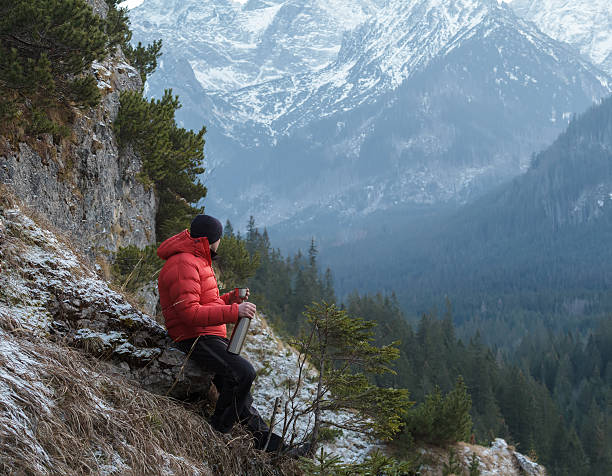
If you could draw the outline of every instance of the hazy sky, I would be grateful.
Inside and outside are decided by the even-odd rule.
[[[145,1],[143,0],[127,0],[119,4],[119,7],[123,8],[124,7],[131,9],[136,7],[140,5]],[[236,2],[242,4],[246,3],[249,0],[233,0]]]

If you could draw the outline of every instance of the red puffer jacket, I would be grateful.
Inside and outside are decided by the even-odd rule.
[[[231,293],[219,296],[217,282],[211,264],[210,247],[207,238],[191,238],[188,229],[164,241],[157,250],[158,256],[166,261],[159,275],[158,283],[160,302],[168,333],[175,342],[203,335],[214,335],[226,337],[226,323],[235,323],[238,318],[238,303],[230,304]]]

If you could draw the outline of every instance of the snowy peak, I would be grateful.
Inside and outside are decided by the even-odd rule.
[[[595,64],[600,66],[610,74],[612,74],[612,5],[609,0],[514,0],[511,5],[518,15],[534,23],[546,34],[560,41],[565,42],[573,46]]]
[[[189,61],[203,89],[208,92],[229,92],[282,77],[320,69],[336,58],[344,34],[364,21],[375,9],[373,2],[366,1],[357,3],[346,0],[253,0],[242,5],[238,2],[222,1],[205,1],[165,2],[158,0],[146,0],[142,5],[129,13],[134,29],[151,38],[161,35],[165,42],[165,51],[175,54],[177,50]]]
[[[290,50],[309,64],[294,75],[291,67],[276,71],[280,76],[235,90],[217,91],[218,117],[224,125],[234,122],[227,134],[242,141],[240,128],[244,126],[248,130],[255,126],[266,135],[288,134],[293,129],[304,126],[314,119],[331,116],[377,100],[381,95],[395,89],[416,73],[422,71],[435,59],[450,53],[476,35],[482,39],[496,30],[502,30],[498,36],[500,57],[509,48],[533,47],[532,54],[547,56],[563,62],[571,53],[529,24],[517,18],[510,9],[491,1],[457,0],[421,0],[413,2],[391,0],[376,10],[370,7],[361,11],[375,11],[369,16],[352,16],[356,24],[361,17],[367,19],[351,31],[346,32],[336,59],[321,67],[325,61],[315,61],[312,45],[333,44],[329,37],[324,40],[311,32],[303,36],[301,43],[309,45],[310,51],[300,48],[284,46],[282,41],[270,38],[282,37],[279,32],[294,29],[297,21],[309,26],[323,21],[323,31],[329,31],[333,26],[325,22],[326,15],[321,16],[321,7],[301,0],[299,13],[289,11],[297,7],[293,2],[283,4],[271,25],[267,27],[264,42],[260,48],[271,57],[266,64],[283,64],[281,56]],[[199,71],[195,73],[202,84],[206,81],[202,78],[214,76],[214,71]],[[537,81],[539,71],[530,71],[527,75]],[[591,67],[584,62],[575,66],[585,71]],[[505,37],[514,38],[514,44],[503,43]],[[327,59],[332,57],[333,48],[329,46]],[[289,22],[285,29],[279,29],[282,22]]]
[[[362,34],[363,56],[379,60],[382,71],[390,77],[394,86],[399,85],[405,77],[416,69],[421,64],[436,56],[445,45],[460,32],[468,31],[480,23],[488,12],[488,7],[485,2],[465,0],[438,1],[434,0],[423,0],[409,3],[396,0],[392,0],[379,14],[372,25],[367,25],[357,34]]]

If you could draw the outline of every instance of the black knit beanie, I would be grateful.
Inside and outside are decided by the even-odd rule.
[[[221,238],[223,231],[223,227],[220,221],[213,217],[208,215],[200,214],[195,217],[191,223],[190,230],[190,234],[192,238],[206,237],[210,245]]]

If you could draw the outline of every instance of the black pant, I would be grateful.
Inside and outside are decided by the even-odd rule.
[[[252,404],[253,400],[249,390],[256,376],[254,368],[245,358],[227,352],[228,339],[217,336],[199,336],[189,358],[207,370],[215,374],[213,381],[219,392],[219,396],[211,422],[214,428],[223,433],[229,432],[237,421],[246,426],[254,435],[258,441],[267,436],[268,427]],[[177,347],[187,354],[189,353],[193,344],[196,339],[187,339],[177,343]]]

